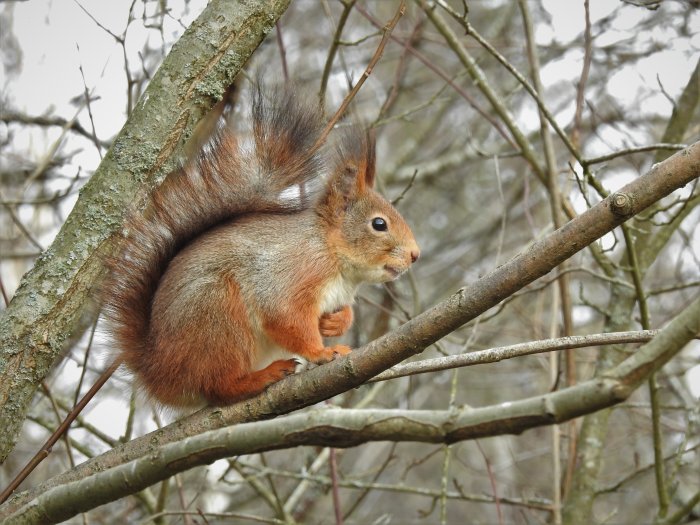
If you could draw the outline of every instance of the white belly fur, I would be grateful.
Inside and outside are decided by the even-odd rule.
[[[261,370],[265,368],[275,361],[290,359],[298,356],[286,350],[272,341],[267,336],[262,336],[260,341],[258,343],[258,348],[257,357],[252,369],[255,371]]]
[[[358,284],[350,280],[346,279],[340,274],[326,284],[321,294],[321,298],[320,309],[322,313],[332,313],[344,306],[353,304]]]
[[[321,295],[320,311],[323,313],[330,313],[339,310],[342,306],[353,304],[358,285],[345,279],[341,275],[328,282],[324,288]],[[288,359],[301,357],[286,350],[272,341],[267,336],[263,335],[257,343],[258,349],[257,358],[253,366],[253,371],[262,370],[276,360]]]

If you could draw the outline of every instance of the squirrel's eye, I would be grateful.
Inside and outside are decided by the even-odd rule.
[[[380,217],[373,218],[371,224],[374,230],[379,231],[387,231],[388,227],[387,223],[384,219]]]

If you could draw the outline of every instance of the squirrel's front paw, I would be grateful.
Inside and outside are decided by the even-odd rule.
[[[334,337],[342,335],[350,328],[353,318],[352,308],[349,305],[336,312],[322,314],[319,320],[319,328],[320,332],[323,337]]]
[[[316,364],[324,364],[333,360],[339,357],[349,354],[352,350],[349,346],[345,345],[334,345],[336,346],[328,347],[324,348],[322,352],[321,351],[318,356],[311,361]]]

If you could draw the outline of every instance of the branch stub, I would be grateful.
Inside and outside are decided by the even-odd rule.
[[[626,217],[632,215],[634,206],[634,200],[631,194],[621,192],[616,192],[610,198],[611,210],[615,215]]]

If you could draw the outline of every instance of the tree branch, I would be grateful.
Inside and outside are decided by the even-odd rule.
[[[471,352],[464,354],[452,355],[394,366],[371,379],[370,382],[383,381],[413,375],[481,364],[492,363],[512,358],[548,352],[595,346],[630,343],[649,342],[658,331],[654,330],[620,332],[562,337],[529,342]]]

